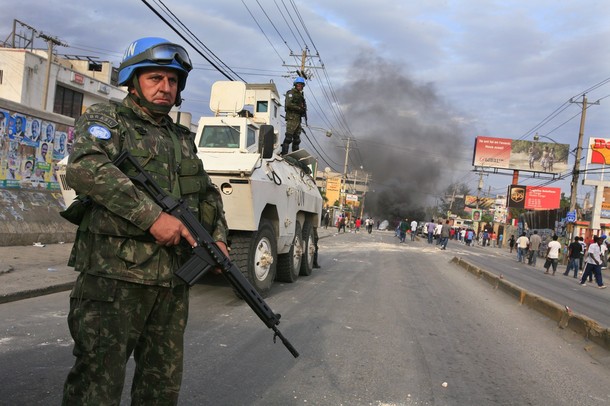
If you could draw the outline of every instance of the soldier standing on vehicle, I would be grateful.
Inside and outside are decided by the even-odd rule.
[[[300,145],[300,135],[302,131],[301,122],[301,118],[304,117],[307,126],[307,107],[303,91],[305,84],[305,80],[301,77],[297,77],[293,82],[294,87],[286,93],[285,100],[286,133],[282,146],[281,155],[285,155],[288,154],[290,145],[292,142],[292,152],[298,150]]]
[[[94,104],[76,121],[74,146],[67,168],[67,183],[80,195],[86,195],[92,200],[83,215],[69,263],[80,273],[70,296],[69,328],[74,341],[73,353],[76,359],[64,385],[63,405],[82,405],[119,404],[124,384],[126,362],[133,353],[136,366],[131,391],[131,403],[139,405],[158,404],[177,405],[183,370],[183,338],[187,320],[189,289],[174,273],[190,256],[190,249],[196,242],[186,227],[176,218],[163,212],[150,196],[134,185],[125,173],[111,162],[123,150],[128,150],[168,193],[185,201],[213,237],[220,250],[226,255],[226,224],[220,195],[205,172],[188,128],[173,123],[168,114],[173,105],[179,105],[192,64],[185,49],[162,38],[141,38],[128,47],[118,71],[119,85],[127,86],[129,93],[121,103]],[[183,239],[189,244],[180,244]]]

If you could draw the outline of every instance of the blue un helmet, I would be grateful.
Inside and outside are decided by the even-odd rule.
[[[172,43],[163,38],[153,37],[146,37],[137,40],[130,44],[126,50],[119,68],[118,74],[120,86],[131,86],[135,71],[140,68],[151,67],[159,67],[172,68],[178,71],[179,80],[178,87],[180,91],[184,90],[188,74],[192,69],[192,64],[187,52],[182,46]]]
[[[293,85],[299,84],[303,84],[304,87],[305,85],[305,80],[304,78],[299,76],[300,77],[298,77],[294,80]]]

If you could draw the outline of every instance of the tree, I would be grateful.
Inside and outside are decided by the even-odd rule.
[[[570,204],[570,198],[569,198],[565,196],[565,192],[563,192],[561,193],[560,202],[560,207],[561,209],[568,208],[569,210]]]
[[[454,182],[445,189],[444,194],[440,199],[439,206],[440,212],[445,215],[450,212],[461,217],[468,217],[464,210],[465,206],[465,198],[470,193],[470,189],[465,183],[459,182]]]

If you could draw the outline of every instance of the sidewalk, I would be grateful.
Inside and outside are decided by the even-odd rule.
[[[53,244],[42,246],[16,246],[0,247],[0,297],[0,304],[13,301],[64,291],[71,289],[78,274],[70,267],[66,266],[73,244],[71,243]],[[325,238],[336,234],[336,228],[327,228],[329,229],[319,228],[319,238]]]
[[[0,304],[13,301],[71,289],[77,275],[74,269],[66,266],[73,243],[53,244],[40,247],[36,246],[18,246],[0,247],[0,257],[2,261],[0,265]]]

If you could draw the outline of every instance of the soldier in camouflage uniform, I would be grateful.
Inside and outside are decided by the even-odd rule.
[[[183,337],[188,315],[188,287],[173,274],[189,257],[190,247],[179,243],[184,239],[191,247],[196,243],[187,229],[178,219],[164,212],[111,161],[126,148],[167,192],[186,201],[226,255],[227,228],[220,195],[205,172],[189,129],[173,123],[168,114],[173,105],[179,105],[188,74],[192,66],[185,49],[162,38],[143,38],[130,45],[119,68],[119,85],[128,86],[129,94],[121,103],[94,104],[78,120],[75,127],[76,138],[67,169],[67,182],[80,195],[87,195],[92,202],[82,216],[70,262],[80,274],[70,295],[69,328],[75,343],[73,351],[76,359],[64,386],[63,405],[119,405],[124,383],[126,362],[133,353],[136,365],[131,391],[132,405],[162,404],[177,405],[182,376],[183,354]]]
[[[286,135],[282,145],[281,155],[285,155],[288,154],[290,145],[292,142],[292,150],[293,152],[299,149],[300,143],[300,135],[302,131],[301,122],[301,118],[304,117],[307,123],[307,107],[303,91],[305,84],[305,80],[301,77],[297,77],[294,82],[294,88],[286,92],[285,101]]]

